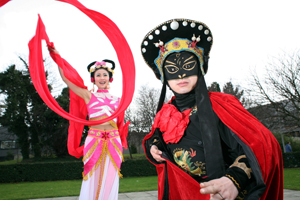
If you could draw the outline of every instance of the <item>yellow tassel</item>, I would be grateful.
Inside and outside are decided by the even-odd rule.
[[[107,154],[107,149],[106,140],[104,144],[105,145],[101,144],[103,145],[101,154],[98,160],[91,170],[90,171],[89,173],[84,176],[84,180],[85,179],[87,180],[89,176],[90,178],[98,167],[101,162],[102,162],[104,156],[104,160]]]
[[[116,150],[119,154],[121,156],[123,163],[124,161],[124,159],[123,154],[119,148],[118,147],[112,139],[111,142]]]
[[[119,178],[123,178],[123,175],[119,172],[121,171],[118,171],[119,177]]]
[[[99,143],[99,142],[97,139],[96,141],[93,145],[84,156],[82,160],[83,162],[93,154],[95,150]]]

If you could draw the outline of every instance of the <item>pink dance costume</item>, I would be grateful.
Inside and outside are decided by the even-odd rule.
[[[119,182],[119,177],[122,177],[120,169],[123,158],[123,151],[117,125],[117,119],[109,121],[114,128],[110,130],[102,130],[90,128],[88,135],[85,141],[84,150],[84,155],[83,159],[84,165],[83,180],[79,200],[118,200]],[[107,90],[98,90],[96,93],[92,94],[91,99],[87,106],[90,121],[91,120],[97,120],[105,118],[112,115],[112,114],[118,107],[120,99],[109,94]]]

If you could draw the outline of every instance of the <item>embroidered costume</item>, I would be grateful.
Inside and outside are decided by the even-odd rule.
[[[208,181],[226,176],[233,182],[239,193],[236,199],[283,199],[283,175],[282,156],[279,144],[271,132],[267,129],[254,117],[244,109],[242,105],[234,96],[207,91],[204,76],[207,73],[209,54],[213,39],[210,29],[204,23],[186,19],[175,19],[164,22],[150,31],[145,37],[141,46],[142,54],[146,62],[153,70],[157,78],[161,80],[163,84],[162,92],[157,112],[151,132],[145,137],[143,142],[145,153],[150,162],[157,166],[158,178],[158,199],[184,200],[191,199],[210,199],[209,195],[201,195],[199,183]],[[170,80],[182,80],[186,77],[198,77],[196,86],[188,92],[180,93],[173,92],[175,96],[166,104],[163,103],[166,87]],[[155,145],[163,152],[162,157],[166,159],[164,163],[157,162],[150,153],[151,145]],[[179,84],[187,84],[183,81]]]
[[[54,111],[61,116],[69,120],[70,123],[68,135],[68,150],[70,155],[79,158],[83,156],[84,166],[83,175],[84,179],[82,187],[80,199],[117,199],[118,195],[120,168],[122,160],[122,148],[127,148],[127,135],[129,122],[124,124],[124,117],[125,111],[131,102],[133,96],[135,84],[135,70],[133,57],[129,45],[121,32],[118,28],[110,19],[98,12],[89,9],[84,6],[77,0],[58,0],[72,5],[88,16],[105,34],[113,45],[119,60],[122,71],[123,80],[122,99],[116,98],[104,91],[92,94],[91,102],[96,103],[93,105],[89,104],[88,108],[83,99],[70,90],[70,108],[69,113],[62,109],[53,97],[50,92],[47,84],[43,62],[42,48],[42,40],[46,41],[48,47],[54,48],[53,43],[49,39],[45,30],[45,27],[39,15],[38,22],[35,36],[29,41],[29,69],[32,82],[43,101]],[[52,58],[63,72],[64,76],[72,83],[78,87],[87,89],[82,79],[75,69],[64,59],[58,53],[50,52]],[[84,146],[80,146],[84,125],[93,126],[105,123],[108,122],[113,125],[111,130],[105,130],[90,129]],[[99,68],[105,68],[100,61],[89,72],[94,72]],[[86,120],[88,109],[91,115],[89,121]]]
[[[84,150],[84,155],[83,159],[84,165],[83,180],[79,199],[113,199],[111,200],[118,199],[119,177],[122,177],[120,169],[123,158],[122,152],[123,152],[121,141],[117,126],[117,119],[114,119],[108,122],[115,128],[107,131],[90,128],[88,135],[85,141]],[[88,114],[90,120],[97,120],[106,118],[112,115],[117,108],[119,104],[120,99],[109,94],[107,90],[99,90],[95,93],[92,93],[91,99],[87,106]]]

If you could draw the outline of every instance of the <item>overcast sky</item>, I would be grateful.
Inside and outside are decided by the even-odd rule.
[[[299,24],[300,14],[299,10],[300,2],[296,0],[274,1],[264,0],[240,1],[226,1],[222,0],[216,1],[201,0],[181,1],[154,0],[150,1],[134,0],[78,0],[87,7],[104,14],[117,24],[127,40],[132,50],[135,61],[136,71],[136,90],[144,83],[154,87],[160,87],[161,83],[155,77],[151,69],[145,64],[140,52],[140,45],[145,35],[152,29],[163,22],[173,18],[186,18],[203,22],[210,28],[214,39],[210,57],[208,72],[206,80],[208,86],[216,80],[221,86],[230,80],[236,85],[246,86],[249,69],[255,67],[260,71],[271,59],[285,52],[295,52],[300,46],[300,31]],[[86,66],[94,60],[111,59],[117,61],[116,55],[112,46],[100,29],[87,17],[71,5],[53,0],[13,0],[0,8],[0,71],[4,70],[11,64],[16,62],[18,54],[28,58],[28,42],[33,37],[36,28],[38,12],[44,22],[50,40],[54,42],[61,55],[74,67],[78,70],[87,85],[91,88],[89,74],[86,70]],[[121,96],[121,69],[117,65],[111,91],[116,95]],[[58,70],[54,66],[50,71],[58,76]],[[50,57],[45,47],[44,57]]]

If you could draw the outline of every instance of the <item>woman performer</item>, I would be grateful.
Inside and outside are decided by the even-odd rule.
[[[82,200],[113,200],[118,199],[119,177],[121,177],[120,168],[123,158],[122,151],[123,151],[117,125],[117,118],[110,121],[90,127],[88,134],[86,138],[83,152],[84,152],[83,160],[84,164],[83,181],[79,199]],[[120,98],[114,96],[109,93],[109,83],[113,81],[113,76],[115,64],[112,60],[104,60],[100,62],[93,62],[88,65],[87,68],[91,76],[91,82],[98,87],[98,90],[94,93],[86,89],[77,86],[68,80],[65,76],[61,68],[59,67],[60,74],[63,80],[71,90],[85,101],[88,110],[89,120],[99,120],[109,117],[117,108],[119,104]],[[58,54],[58,51],[53,47],[48,46],[49,51]],[[107,63],[111,64],[111,67],[108,67]]]

